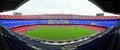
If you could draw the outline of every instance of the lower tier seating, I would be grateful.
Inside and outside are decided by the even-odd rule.
[[[11,28],[14,32],[21,34],[30,30],[35,29],[33,28],[43,27],[41,26],[46,27],[56,27],[54,26],[61,27],[66,27],[77,26],[89,29],[95,30],[99,32],[106,30],[106,28],[104,27],[99,26],[87,25],[29,25],[27,26],[23,26],[19,27]]]
[[[108,28],[100,26],[88,25],[80,25],[80,27],[88,28],[94,30],[101,32],[102,31],[104,31]]]
[[[22,33],[26,32],[35,28],[37,28],[41,25],[26,25],[28,26],[23,26],[12,28],[13,31],[20,34],[21,33]]]

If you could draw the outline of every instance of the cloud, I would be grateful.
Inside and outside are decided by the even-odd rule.
[[[101,10],[96,6],[87,0],[30,0],[30,1],[26,3],[22,6],[16,10],[15,11],[11,11],[2,13],[3,14],[12,14],[14,12],[21,12],[25,15],[40,14],[53,14],[51,13],[56,14],[54,13],[58,14],[62,14],[60,13],[65,14],[78,14],[82,15],[80,14],[85,15],[95,15],[97,13],[103,13],[103,11]],[[109,15],[108,13],[107,15]]]

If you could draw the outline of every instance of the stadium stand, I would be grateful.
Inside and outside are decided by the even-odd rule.
[[[35,50],[29,46],[25,43],[20,40],[14,36],[7,30],[6,31],[6,27],[5,29],[1,24],[0,27],[0,44],[1,42],[0,46],[0,50]]]
[[[97,38],[94,40],[88,43],[81,46],[77,47],[78,48],[74,50],[119,50],[120,48],[120,43],[119,45],[120,41],[120,40],[117,39],[120,39],[120,35],[119,37],[120,33],[120,24],[119,24],[115,26],[107,32],[106,31],[105,35],[99,38]]]
[[[77,50],[120,50],[120,39],[119,41],[120,37],[120,17],[118,16],[88,16],[78,15],[60,14],[48,14],[44,15],[27,15],[21,16],[5,15],[0,15],[0,25],[1,23],[0,28],[0,50],[35,50],[35,47],[32,46],[35,46],[39,48],[38,50],[61,50],[60,46],[47,45],[39,42],[41,41],[36,39],[31,39],[31,38],[20,35],[13,32],[14,31],[18,33],[18,31],[22,33],[35,28],[39,27],[39,25],[44,24],[51,24],[47,21],[52,20],[53,22],[52,24],[69,24],[74,25],[72,24],[77,25],[75,24],[79,25],[80,23],[81,27],[82,27],[91,29],[101,31],[105,29],[106,31],[100,33],[96,35],[93,37],[88,37],[90,38],[84,41],[80,42],[79,42],[76,44],[71,44],[63,46],[61,46],[67,48],[65,49],[64,50],[68,49],[66,50],[74,50],[72,49]],[[16,7],[19,7],[23,3],[22,0],[19,2],[14,1],[16,0],[11,1],[5,0],[7,1],[0,1],[5,3],[2,3],[2,8],[0,8],[0,12],[8,10],[15,9],[13,8],[17,6],[15,5],[20,5]],[[59,23],[59,20],[67,20],[66,23]],[[114,9],[115,10],[120,9],[113,6]],[[110,4],[108,2],[104,2],[109,4],[106,6],[111,5]],[[118,12],[120,11],[115,11],[115,15]],[[101,1],[102,5],[107,5],[102,3],[102,2]],[[118,3],[120,1],[114,1]],[[113,10],[113,9],[109,8],[107,9]],[[15,2],[14,4],[10,2]],[[5,5],[10,5],[6,7]],[[8,4],[8,2],[10,3],[12,4]],[[27,0],[24,2],[29,1]],[[115,3],[111,4],[112,5],[115,5],[113,4]],[[55,20],[57,20],[57,21],[53,21]],[[108,29],[106,30],[105,28],[106,28]],[[13,31],[10,30],[12,29]],[[21,4],[19,4],[20,2]],[[107,7],[105,6],[103,7]],[[118,5],[117,7],[119,7]],[[84,39],[83,37],[82,39]],[[19,29],[21,30],[18,30]]]
[[[13,31],[17,33],[23,33],[28,31],[29,30],[30,30],[40,27],[40,25],[30,25],[26,26],[16,27],[12,28]]]
[[[110,48],[115,49],[119,49],[119,47],[120,47],[118,43],[119,43],[119,31],[117,30],[120,30],[119,26],[120,26],[119,24],[116,24],[120,22],[120,17],[118,16],[89,16],[75,15],[55,14],[51,14],[53,15],[46,14],[48,15],[25,15],[21,16],[5,15],[0,15],[0,24],[3,26],[0,26],[1,29],[0,30],[1,35],[0,33],[1,40],[0,38],[1,42],[0,40],[1,46],[0,44],[0,49],[5,50],[9,50],[9,48],[13,50],[17,48],[19,50],[19,49],[24,50],[29,50],[36,49],[33,47],[41,48],[39,49],[55,50],[61,50],[61,46],[48,45],[46,44],[40,43],[44,41],[45,40],[40,40],[28,37],[23,36],[19,34],[15,34],[18,33],[23,33],[36,28],[40,27],[42,25],[65,25],[63,26],[70,25],[78,25],[78,26],[94,30],[100,31],[104,31],[104,32],[98,34],[93,37],[87,37],[86,36],[87,40],[79,42],[80,43],[75,44],[75,48],[76,46],[80,46],[75,49],[76,50],[104,50],[104,49],[106,50],[110,50]],[[71,47],[70,49],[74,49],[71,46],[74,46],[74,44],[72,45],[67,45],[64,47]],[[76,41],[83,39],[84,39],[86,38],[83,38],[75,40]],[[106,29],[108,31],[105,31]],[[116,46],[114,47],[111,46]],[[14,43],[14,47],[13,45]],[[104,47],[103,45],[104,43]],[[82,45],[83,44],[85,45]],[[3,48],[4,47],[6,48]]]
[[[101,32],[106,30],[106,27],[97,26],[87,25],[80,25],[80,27],[88,28],[92,30],[97,30],[95,31]]]
[[[110,15],[111,18],[108,17],[108,19],[106,15],[106,17],[86,17],[82,18],[82,16],[79,16],[79,18],[76,16],[75,16],[68,18],[68,15],[67,18],[63,19],[62,18],[63,18],[65,17],[61,17],[61,18],[61,20],[57,20],[58,19],[60,19],[59,17],[56,17],[56,20],[55,19],[53,16],[53,19],[50,18],[48,19],[45,18],[49,18],[45,16],[44,19],[42,15],[42,17],[40,16],[33,16],[31,15],[30,17],[26,16],[28,17],[24,16],[19,16],[5,15],[0,15],[0,20],[1,18],[0,23],[9,28],[21,26],[27,25],[42,24],[49,24],[49,20],[52,20],[53,20],[53,24],[60,24],[58,23],[62,20],[64,20],[68,21],[67,22],[66,24],[70,23],[68,24],[85,24],[92,25],[93,22],[95,26],[96,25],[101,26],[111,27],[118,23],[119,22],[118,18],[119,20],[120,18],[119,16],[113,16],[111,17]],[[64,24],[66,23],[62,23]],[[66,15],[65,16],[66,18]],[[97,19],[94,19],[95,18]]]
[[[62,27],[71,27],[71,25],[27,25],[28,26],[23,26],[11,28],[14,32],[21,34],[30,30],[44,26],[42,27],[55,27],[53,26]],[[101,32],[107,29],[106,28],[106,27],[97,26],[91,25],[72,25],[73,26],[77,26],[89,29],[99,31],[97,32]]]
[[[86,19],[90,19],[99,20],[103,20],[107,19],[108,20],[113,19],[111,20],[116,19],[114,20],[119,19],[120,19],[120,17],[118,16],[91,16],[79,15],[65,14],[46,14],[44,15],[26,15],[20,16],[6,15],[0,15],[0,19],[84,19],[82,20]]]

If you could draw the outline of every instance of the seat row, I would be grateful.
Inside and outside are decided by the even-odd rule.
[[[0,50],[35,50],[29,46],[25,43],[14,36],[6,29],[5,28],[0,26],[0,32],[1,30],[0,35]]]
[[[105,31],[107,29],[104,27],[97,26],[87,25],[80,25],[80,27],[89,28],[87,29],[95,30],[99,32]]]
[[[95,37],[97,38],[83,45],[77,47],[75,50],[120,50],[120,39],[119,41],[120,37],[120,24],[115,25],[117,26],[112,27],[112,29],[107,30],[109,31],[104,32],[104,35],[100,37],[98,36],[99,37]]]
[[[105,19],[120,19],[120,16],[90,16],[82,15],[78,15],[64,14],[48,14],[50,15],[46,14],[44,15],[23,15],[19,16],[9,15],[0,15],[0,19],[85,19],[83,20],[90,19],[96,20]]]
[[[73,27],[71,26],[78,27],[76,26],[81,27],[89,29],[95,30],[99,32],[106,30],[106,29],[107,28],[98,26],[86,25],[26,25],[28,26],[23,26],[12,28],[11,29],[15,32],[21,34],[30,30],[40,27]]]
[[[13,31],[17,33],[21,34],[30,30],[40,27],[40,25],[27,25],[29,26],[24,26],[12,28]]]
[[[25,38],[25,40],[23,36],[19,36],[19,35],[13,32],[7,28],[3,27],[2,25],[2,28],[0,24],[0,32],[1,30],[0,35],[0,50],[35,50],[37,49],[31,46],[35,46],[39,48],[40,49],[54,50],[61,50],[60,46],[56,46],[44,44],[39,42],[33,41],[33,40],[29,38]],[[19,37],[19,38],[18,39],[18,37]],[[28,39],[30,40],[27,40]],[[24,40],[26,41],[23,41]],[[28,46],[28,44],[29,44],[29,45]]]

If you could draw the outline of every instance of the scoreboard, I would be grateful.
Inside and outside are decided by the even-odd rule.
[[[48,24],[69,24],[69,21],[67,20],[48,20]]]

